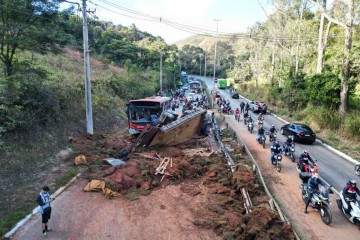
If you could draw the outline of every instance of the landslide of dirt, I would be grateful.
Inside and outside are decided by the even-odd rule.
[[[211,155],[210,152],[214,145],[214,141],[211,137],[196,139],[175,147],[168,147],[145,149],[137,149],[135,153],[130,153],[133,146],[133,140],[128,136],[96,136],[80,139],[70,139],[78,153],[86,156],[86,162],[87,169],[83,175],[86,180],[96,179],[105,181],[107,188],[120,193],[120,196],[130,200],[137,200],[141,196],[147,196],[153,191],[164,188],[170,185],[181,185],[180,191],[190,196],[204,195],[204,201],[201,205],[193,203],[192,209],[196,209],[193,213],[193,224],[199,228],[206,229],[211,229],[218,235],[226,239],[295,239],[291,226],[282,222],[276,212],[269,209],[267,197],[262,187],[251,172],[251,163],[242,146],[235,141],[226,142],[232,150],[231,155],[236,163],[236,168],[234,174],[228,169],[226,160],[221,152],[217,149]],[[114,166],[104,164],[102,160],[107,157],[120,157],[127,159],[126,165]],[[253,205],[251,212],[247,214],[244,205],[244,198],[241,192],[242,187],[248,191]],[[171,158],[164,173],[157,173],[157,169],[164,158]],[[206,149],[206,154],[190,154],[186,152],[190,149]]]

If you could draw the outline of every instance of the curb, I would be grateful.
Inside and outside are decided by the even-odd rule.
[[[38,206],[32,210],[32,213],[28,215],[17,223],[10,231],[6,233],[3,237],[8,238],[9,238],[22,226],[34,215],[38,213],[40,209],[40,207]],[[79,173],[69,181],[65,186],[61,187],[53,194],[51,196],[55,198],[57,197],[65,190],[79,177],[80,177],[81,173]]]
[[[327,144],[323,142],[324,141],[316,137],[316,142],[317,142],[323,146],[324,147],[333,152],[339,156],[343,158],[349,162],[353,163],[354,164],[360,164],[360,161],[358,161],[354,159],[348,155],[342,152]],[[268,111],[270,115],[274,116],[275,117],[287,124],[289,123],[289,122],[278,116],[270,111]],[[252,101],[246,98],[241,95],[240,95],[242,98],[250,102]]]

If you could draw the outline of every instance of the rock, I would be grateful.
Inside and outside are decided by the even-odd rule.
[[[67,149],[62,150],[57,154],[56,155],[56,159],[62,161],[69,159],[73,153],[73,150],[71,148],[67,148]]]

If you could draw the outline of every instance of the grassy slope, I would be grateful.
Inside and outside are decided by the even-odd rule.
[[[68,122],[61,122],[46,128],[39,128],[35,127],[28,132],[22,132],[5,136],[4,140],[7,145],[7,150],[0,154],[0,158],[3,166],[0,170],[0,237],[2,236],[13,227],[15,223],[30,213],[32,209],[36,206],[36,198],[38,193],[44,184],[49,185],[53,192],[65,182],[77,173],[78,169],[73,167],[73,156],[69,159],[64,160],[54,157],[58,151],[66,148],[68,144],[68,137],[84,134],[86,126],[84,120],[85,116],[84,103],[82,103],[80,108],[76,109],[72,112]],[[22,53],[22,56],[37,62],[45,68],[51,70],[53,73],[52,77],[60,80],[64,85],[83,84],[84,80],[84,65],[81,53],[66,48],[64,54],[58,55],[32,55],[29,53]],[[123,74],[124,70],[110,65],[104,65],[95,59],[91,59],[91,79],[94,81],[105,79],[109,76],[115,74],[119,75]],[[108,115],[109,122],[102,121],[95,126],[96,117],[96,113],[94,113],[94,121],[95,133],[99,133],[99,131],[110,130],[106,127],[114,123],[114,116]]]

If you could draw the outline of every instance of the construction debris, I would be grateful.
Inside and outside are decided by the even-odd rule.
[[[215,152],[211,149],[207,148],[197,148],[195,149],[187,149],[183,150],[183,154],[184,153],[187,155],[192,156],[197,155],[203,157],[209,157]]]
[[[79,155],[75,158],[74,162],[76,166],[77,165],[83,164],[83,165],[87,164],[86,157],[83,155]]]

